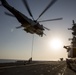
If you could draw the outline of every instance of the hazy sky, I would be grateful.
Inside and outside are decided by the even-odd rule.
[[[63,20],[58,21],[54,21],[41,23],[42,24],[46,27],[52,30],[49,31],[45,30],[45,34],[48,36],[39,37],[39,36],[35,34],[34,36],[34,40],[33,55],[33,59],[38,60],[46,60],[59,59],[61,57],[65,58],[67,57],[67,53],[65,49],[62,47],[65,45],[69,45],[70,43],[70,41],[68,41],[68,38],[72,37],[71,33],[72,32],[67,29],[68,27],[69,29],[72,25],[72,20],[75,20],[76,22],[76,0],[58,0],[54,5],[45,12],[39,20],[50,19],[56,18],[63,17]],[[14,28],[21,25],[17,20],[16,18],[10,17],[4,14],[5,11],[10,12],[2,6],[0,6],[0,59],[29,59],[31,57],[32,43],[32,39],[33,35],[29,33],[27,33],[21,29],[20,29],[16,30],[18,29]],[[29,5],[32,13],[35,19],[37,19],[40,14],[45,8],[49,3],[52,0],[28,0]],[[24,14],[30,18],[30,17],[27,11],[22,2],[22,0],[7,0],[10,5],[11,5]],[[56,50],[53,49],[49,46],[50,40],[54,39],[52,38],[57,38],[61,40],[62,42],[62,46],[58,50],[54,49]]]

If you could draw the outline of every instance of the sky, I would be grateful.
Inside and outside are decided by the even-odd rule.
[[[67,58],[67,51],[62,47],[65,45],[70,45],[70,42],[72,41],[68,41],[68,38],[72,38],[71,30],[69,30],[67,29],[72,27],[72,20],[75,20],[76,22],[76,0],[57,0],[57,2],[52,6],[43,14],[39,20],[52,19],[62,17],[63,19],[64,20],[52,21],[39,23],[50,29],[50,31],[45,30],[44,33],[45,31],[46,36],[41,37],[35,34],[34,35],[33,48],[33,52],[32,56],[33,60],[59,60],[59,58]],[[29,33],[27,33],[21,29],[16,29],[15,27],[22,25],[16,20],[18,19],[11,17],[4,14],[5,10],[6,12],[10,12],[2,6],[0,6],[0,59],[22,59],[27,60],[31,57],[32,43],[33,35]],[[37,19],[40,14],[45,8],[49,3],[52,0],[28,0],[28,3],[32,13],[35,19]],[[24,14],[28,17],[31,18],[28,13],[22,2],[22,0],[7,0],[9,4]],[[57,38],[61,41],[61,45],[59,49],[55,49],[51,47],[51,40],[55,39],[53,38],[57,39]]]

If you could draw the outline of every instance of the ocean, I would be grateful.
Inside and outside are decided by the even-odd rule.
[[[0,63],[5,63],[16,62],[18,60],[10,59],[0,59]]]

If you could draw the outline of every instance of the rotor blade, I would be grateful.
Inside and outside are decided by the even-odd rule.
[[[12,17],[16,17],[15,16],[7,12],[3,12],[7,15]]]
[[[53,19],[45,20],[39,21],[37,22],[42,22],[51,21],[62,20],[64,18],[55,18],[57,19]]]
[[[3,5],[1,4],[0,4],[1,7]]]
[[[33,16],[30,9],[28,4],[27,1],[28,0],[22,0],[22,1],[26,8],[29,14],[32,18],[34,20]]]
[[[17,29],[22,28],[22,26],[18,26],[18,27],[15,28]]]
[[[45,29],[50,30],[49,28],[45,27],[44,26]]]
[[[0,6],[2,6],[2,4],[0,2]]]
[[[1,0],[0,1],[0,6],[2,6]]]
[[[39,16],[37,19],[38,20],[49,8],[58,0],[52,0],[49,4]]]

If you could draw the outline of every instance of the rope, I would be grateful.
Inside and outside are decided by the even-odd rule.
[[[33,33],[32,42],[32,46],[31,55],[31,59],[33,55],[33,51],[34,39],[34,35]]]

